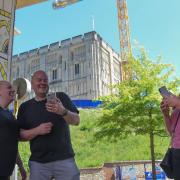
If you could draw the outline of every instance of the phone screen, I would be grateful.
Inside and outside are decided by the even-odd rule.
[[[46,97],[47,99],[47,101],[51,101],[55,99],[56,97],[56,93],[54,92],[52,93],[48,93]]]

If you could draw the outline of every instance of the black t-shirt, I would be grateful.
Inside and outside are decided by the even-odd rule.
[[[42,123],[47,122],[52,122],[53,125],[51,133],[46,135],[40,135],[36,137],[30,141],[30,145],[31,153],[30,160],[39,162],[44,163],[50,162],[58,160],[63,160],[74,156],[74,152],[72,148],[70,136],[69,126],[66,122],[61,116],[54,113],[48,112],[45,107],[46,100],[40,101],[36,101],[35,99],[31,99],[20,106],[18,114],[18,118],[17,118],[21,128],[24,129],[31,129],[36,127]],[[72,112],[74,112],[79,113],[79,112],[70,99],[65,93],[59,92],[61,93],[57,93],[57,96],[61,101],[65,108],[66,108]]]
[[[1,107],[0,109],[0,176],[10,176],[12,173],[15,165],[17,154],[18,147],[19,131],[18,123],[17,122],[10,111],[6,110],[3,110]]]

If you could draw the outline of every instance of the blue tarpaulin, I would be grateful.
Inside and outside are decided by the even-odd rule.
[[[103,101],[97,100],[86,100],[82,99],[84,100],[72,100],[75,105],[79,108],[96,108],[103,103],[101,102]]]

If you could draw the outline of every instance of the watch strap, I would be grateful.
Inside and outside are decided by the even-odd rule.
[[[68,114],[68,110],[66,109],[64,109],[63,113],[60,115],[63,117],[67,115]]]

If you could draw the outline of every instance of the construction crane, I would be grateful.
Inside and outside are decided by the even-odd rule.
[[[120,38],[121,57],[122,62],[123,61],[127,61],[128,56],[131,52],[131,45],[130,40],[129,27],[128,18],[127,5],[126,0],[117,0],[118,17],[118,23]]]
[[[120,38],[120,47],[121,65],[121,80],[124,80],[129,78],[130,76],[130,70],[126,68],[126,64],[128,63],[128,56],[132,53],[130,40],[129,25],[128,20],[128,16],[127,5],[126,0],[117,0],[118,19],[118,26]],[[55,0],[53,3],[53,8],[55,9],[59,8],[63,8],[69,5],[70,5],[83,0]]]
[[[128,57],[131,53],[132,54],[130,39],[129,27],[128,16],[127,5],[126,0],[117,0],[118,19],[118,25],[120,40],[120,46],[121,64],[121,80],[125,80],[130,78],[131,72],[131,71],[126,65],[128,62]]]

